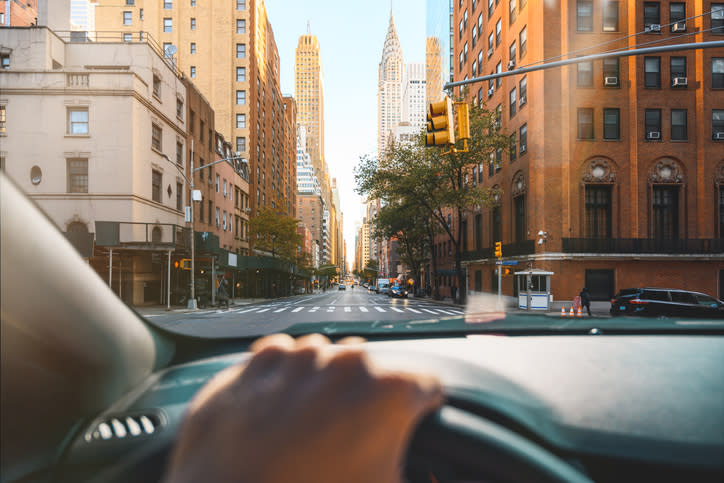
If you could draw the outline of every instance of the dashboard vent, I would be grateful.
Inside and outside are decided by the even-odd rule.
[[[121,415],[113,417],[107,417],[95,423],[88,431],[85,436],[86,442],[116,440],[154,434],[162,428],[163,424],[162,419],[159,414],[150,412],[146,413],[129,415]]]

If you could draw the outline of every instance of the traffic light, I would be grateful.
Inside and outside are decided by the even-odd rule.
[[[510,268],[506,267],[504,267],[503,270],[503,276],[507,276],[510,275],[511,271]]]
[[[191,270],[191,259],[182,259],[180,262],[180,268],[184,270]]]
[[[501,259],[502,257],[502,242],[499,241],[495,243],[495,256],[496,258]]]
[[[469,114],[469,108],[467,102],[455,102],[456,117],[456,121],[457,128],[456,130],[457,140],[466,140],[470,139]]]
[[[453,112],[452,102],[449,97],[445,97],[443,100],[430,104],[427,119],[427,123],[426,146],[447,145],[451,145],[455,143],[455,138]]]

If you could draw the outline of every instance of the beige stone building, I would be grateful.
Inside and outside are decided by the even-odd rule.
[[[178,72],[149,41],[128,43],[77,43],[61,37],[46,27],[16,28],[0,28],[0,45],[9,58],[8,68],[0,70],[0,115],[4,122],[0,134],[0,156],[3,170],[45,211],[62,232],[67,235],[120,296],[130,304],[165,303],[168,290],[168,263],[172,255],[186,250],[189,232],[184,227],[184,207],[187,203],[184,175],[187,166],[186,145],[186,89]]]

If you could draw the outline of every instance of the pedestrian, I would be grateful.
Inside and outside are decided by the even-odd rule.
[[[457,291],[457,287],[454,285],[452,285],[451,290],[451,294],[453,302],[456,300]]]
[[[224,279],[222,279],[217,290],[217,297],[218,307],[220,310],[222,302],[225,303],[226,309],[229,310],[229,297],[227,287],[228,282]]]
[[[584,287],[580,293],[580,297],[581,303],[583,307],[586,307],[588,315],[591,316],[591,307],[590,309],[591,301],[591,296],[586,287]]]

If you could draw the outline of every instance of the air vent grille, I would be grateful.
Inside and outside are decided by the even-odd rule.
[[[162,419],[159,414],[151,413],[142,413],[144,414],[122,415],[112,417],[108,417],[96,422],[86,434],[85,438],[87,442],[117,440],[153,434],[162,428]]]

